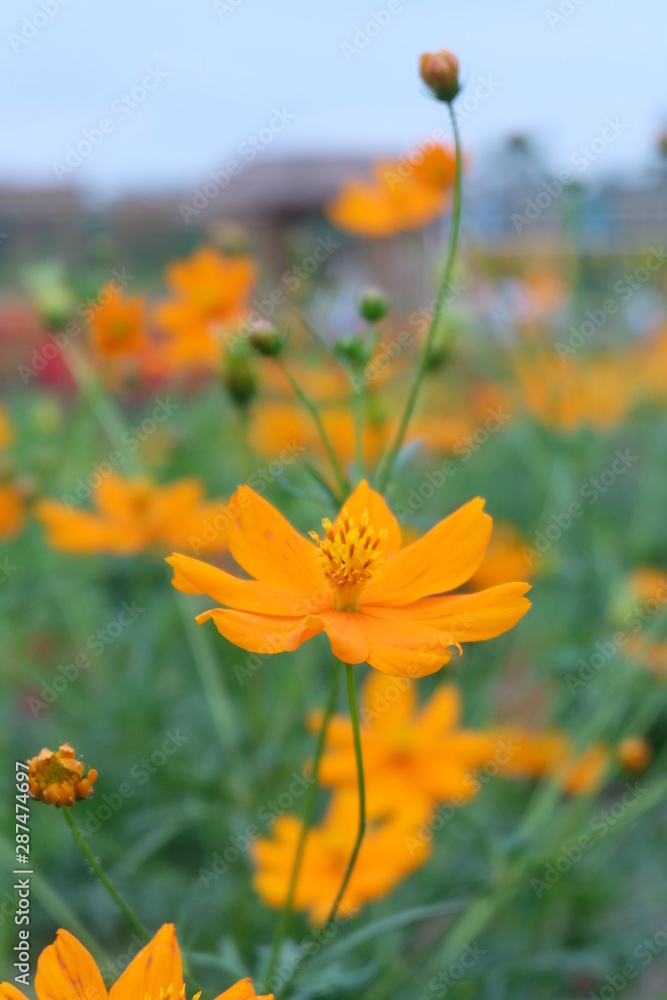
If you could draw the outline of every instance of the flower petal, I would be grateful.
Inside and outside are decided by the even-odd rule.
[[[387,555],[398,553],[401,547],[401,529],[398,521],[389,508],[381,494],[370,488],[366,480],[362,480],[350,496],[345,502],[344,506],[358,524],[364,509],[368,511],[369,521],[377,534],[384,529],[388,532],[386,538],[379,548]]]
[[[399,613],[408,615],[425,624],[434,624],[443,635],[452,636],[455,642],[480,641],[496,637],[514,626],[525,614],[532,604],[523,596],[530,588],[530,584],[517,582],[504,584],[474,593],[423,599],[401,609]],[[372,609],[372,613],[379,617],[392,618],[398,609]],[[371,609],[363,610],[370,613]]]
[[[420,735],[424,740],[437,739],[447,732],[455,728],[461,717],[461,697],[458,688],[450,684],[442,684],[434,693],[420,712],[416,727]]]
[[[240,579],[212,565],[185,555],[175,553],[165,561],[174,568],[173,586],[184,593],[208,595],[216,601],[238,610],[276,616],[283,615],[295,618],[310,612],[321,610],[331,603],[330,593],[323,589],[319,594],[308,590],[302,594],[295,590],[251,580]],[[314,603],[319,598],[320,604]]]
[[[249,977],[238,982],[233,986],[218,997],[216,1000],[273,1000],[272,995],[268,996],[258,997],[255,992],[252,982]]]
[[[447,517],[418,540],[391,557],[379,566],[376,574],[364,590],[361,597],[361,605],[397,606],[413,602],[428,595],[445,593],[458,587],[470,578],[482,561],[490,536],[492,521],[483,511],[484,499],[476,498]]]
[[[358,621],[360,616],[342,611],[330,611],[317,615],[307,615],[302,618],[251,614],[247,612],[216,608],[197,616],[196,621],[200,624],[209,619],[213,620],[220,633],[232,643],[251,652],[270,654],[297,649],[305,641],[324,631],[328,636],[334,655],[346,663],[362,663],[367,657],[368,644]]]
[[[35,510],[36,517],[46,528],[48,544],[55,548],[78,554],[91,554],[105,551],[120,555],[129,555],[140,551],[146,543],[144,535],[139,529],[113,522],[86,511],[71,511],[64,505],[52,500],[45,499],[37,503]]]
[[[415,686],[409,681],[390,677],[372,669],[364,680],[362,692],[362,718],[365,724],[376,730],[395,730],[408,724],[415,710],[417,702]]]
[[[435,672],[448,662],[451,655],[447,647],[455,644],[453,639],[445,643],[441,632],[430,625],[405,616],[403,609],[393,609],[392,616],[381,614],[385,609],[366,609],[358,616],[369,646],[368,663],[374,668],[392,676],[421,677]]]
[[[14,986],[7,982],[2,982],[0,985],[0,1000],[27,1000],[26,996]]]
[[[318,591],[324,587],[325,579],[317,564],[317,547],[293,528],[277,509],[247,486],[241,486],[233,495],[229,503],[230,513],[236,512],[229,530],[229,547],[234,558],[248,574],[258,580],[292,590]]]
[[[174,997],[178,995],[184,984],[183,979],[180,953],[173,924],[165,924],[157,932],[151,941],[138,953],[110,991],[108,1000],[132,1000],[149,996],[156,1000],[159,996],[161,990],[166,990],[172,984],[174,989]]]
[[[106,1000],[107,991],[95,961],[87,950],[74,936],[64,929],[59,929],[54,943],[43,950],[39,958],[35,980],[35,989],[39,1000]]]

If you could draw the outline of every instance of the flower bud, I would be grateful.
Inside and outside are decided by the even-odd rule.
[[[639,772],[645,769],[649,762],[652,756],[652,750],[650,745],[643,737],[637,736],[628,736],[619,743],[617,750],[620,763],[627,770],[633,772]]]
[[[359,370],[365,367],[368,363],[370,359],[369,347],[359,334],[348,338],[339,338],[334,346],[334,353],[339,357],[345,360],[354,368]]]
[[[427,53],[422,55],[420,59],[420,75],[429,88],[439,101],[451,102],[456,97],[460,89],[458,78],[459,65],[458,60],[452,53],[446,50],[441,50],[434,54]]]
[[[97,770],[90,768],[86,774],[84,762],[76,759],[74,750],[69,743],[63,743],[56,752],[45,748],[35,757],[27,761],[28,768],[27,783],[30,796],[58,807],[74,805],[77,799],[88,798],[93,794],[93,786],[97,776]]]
[[[284,338],[276,327],[268,321],[264,320],[256,323],[252,328],[249,334],[249,341],[252,347],[261,355],[270,357],[278,355],[281,352],[285,342]]]
[[[369,287],[364,290],[361,295],[358,306],[359,313],[361,317],[369,322],[373,323],[377,322],[385,317],[389,310],[390,304],[389,300],[382,289],[375,287]]]
[[[238,406],[243,407],[253,398],[257,389],[257,378],[255,369],[249,356],[244,352],[234,352],[230,351],[227,355],[223,375],[223,381],[232,399]]]

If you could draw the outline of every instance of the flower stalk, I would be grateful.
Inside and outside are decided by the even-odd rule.
[[[64,807],[61,811],[79,849],[101,883],[134,929],[138,933],[142,940],[149,941],[151,936],[143,924],[131,908],[125,901],[114,886],[102,868],[82,834],[73,816],[70,808]]]
[[[345,875],[325,924],[328,925],[336,916],[353,872],[366,829],[366,817],[365,784],[361,743],[359,711],[356,692],[353,667],[349,664],[345,664],[346,679],[356,764],[359,802],[359,814],[357,834],[351,856],[346,869]]]
[[[321,758],[324,750],[328,726],[335,708],[338,691],[338,672],[336,662],[331,673],[331,682],[313,757],[312,772],[313,780],[308,790],[304,807],[302,826],[292,867],[286,900],[280,916],[267,966],[266,982],[270,982],[280,951],[281,946],[288,932],[293,911],[296,889],[308,833],[312,824],[318,788],[317,780]]]
[[[405,437],[415,406],[423,380],[427,372],[434,338],[438,330],[448,289],[449,289],[457,250],[461,215],[462,171],[462,154],[458,126],[452,103],[448,101],[448,106],[455,143],[455,179],[453,195],[452,216],[447,258],[424,348],[396,436],[393,443],[382,459],[377,477],[377,488],[381,493],[385,493],[390,482],[397,457],[403,445]]]

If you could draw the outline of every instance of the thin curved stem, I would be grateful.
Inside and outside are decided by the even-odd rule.
[[[266,982],[270,983],[279,954],[281,945],[288,931],[293,909],[294,898],[308,833],[312,823],[318,788],[317,781],[320,763],[325,744],[327,729],[336,704],[338,689],[338,663],[333,666],[329,691],[313,757],[312,774],[313,781],[309,788],[305,802],[302,826],[290,877],[287,896],[276,931],[267,967]]]
[[[151,936],[143,924],[131,908],[120,895],[102,868],[82,834],[71,813],[71,807],[64,807],[60,809],[66,821],[79,848],[101,883],[137,933],[146,941],[150,941]]]
[[[298,398],[310,413],[317,428],[332,466],[341,494],[340,499],[341,503],[350,492],[350,484],[341,467],[330,440],[322,422],[317,406],[312,402],[301,386],[288,371],[280,358],[275,358],[278,366],[289,382]]]
[[[351,856],[343,880],[324,926],[326,926],[335,918],[351,877],[365,833],[366,825],[365,788],[361,742],[359,713],[354,678],[354,669],[350,664],[345,664],[346,677],[350,714],[352,725],[357,774],[359,801],[359,815],[357,835]]]
[[[402,446],[424,377],[428,369],[433,340],[439,326],[446,296],[449,288],[457,249],[461,214],[461,192],[462,158],[460,139],[456,117],[450,102],[448,105],[455,143],[456,168],[452,210],[452,217],[447,258],[442,280],[434,306],[433,313],[424,348],[399,427],[394,441],[381,463],[377,478],[377,485],[380,492],[384,493],[390,481],[397,456]]]

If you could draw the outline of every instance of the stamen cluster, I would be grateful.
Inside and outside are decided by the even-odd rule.
[[[368,510],[363,510],[358,527],[354,524],[354,519],[344,507],[341,514],[333,524],[329,518],[323,519],[322,524],[325,534],[322,540],[315,531],[309,534],[318,545],[320,550],[319,560],[322,568],[328,579],[338,587],[361,586],[370,580],[383,556],[378,547],[387,534],[386,528],[377,533],[369,521]]]

